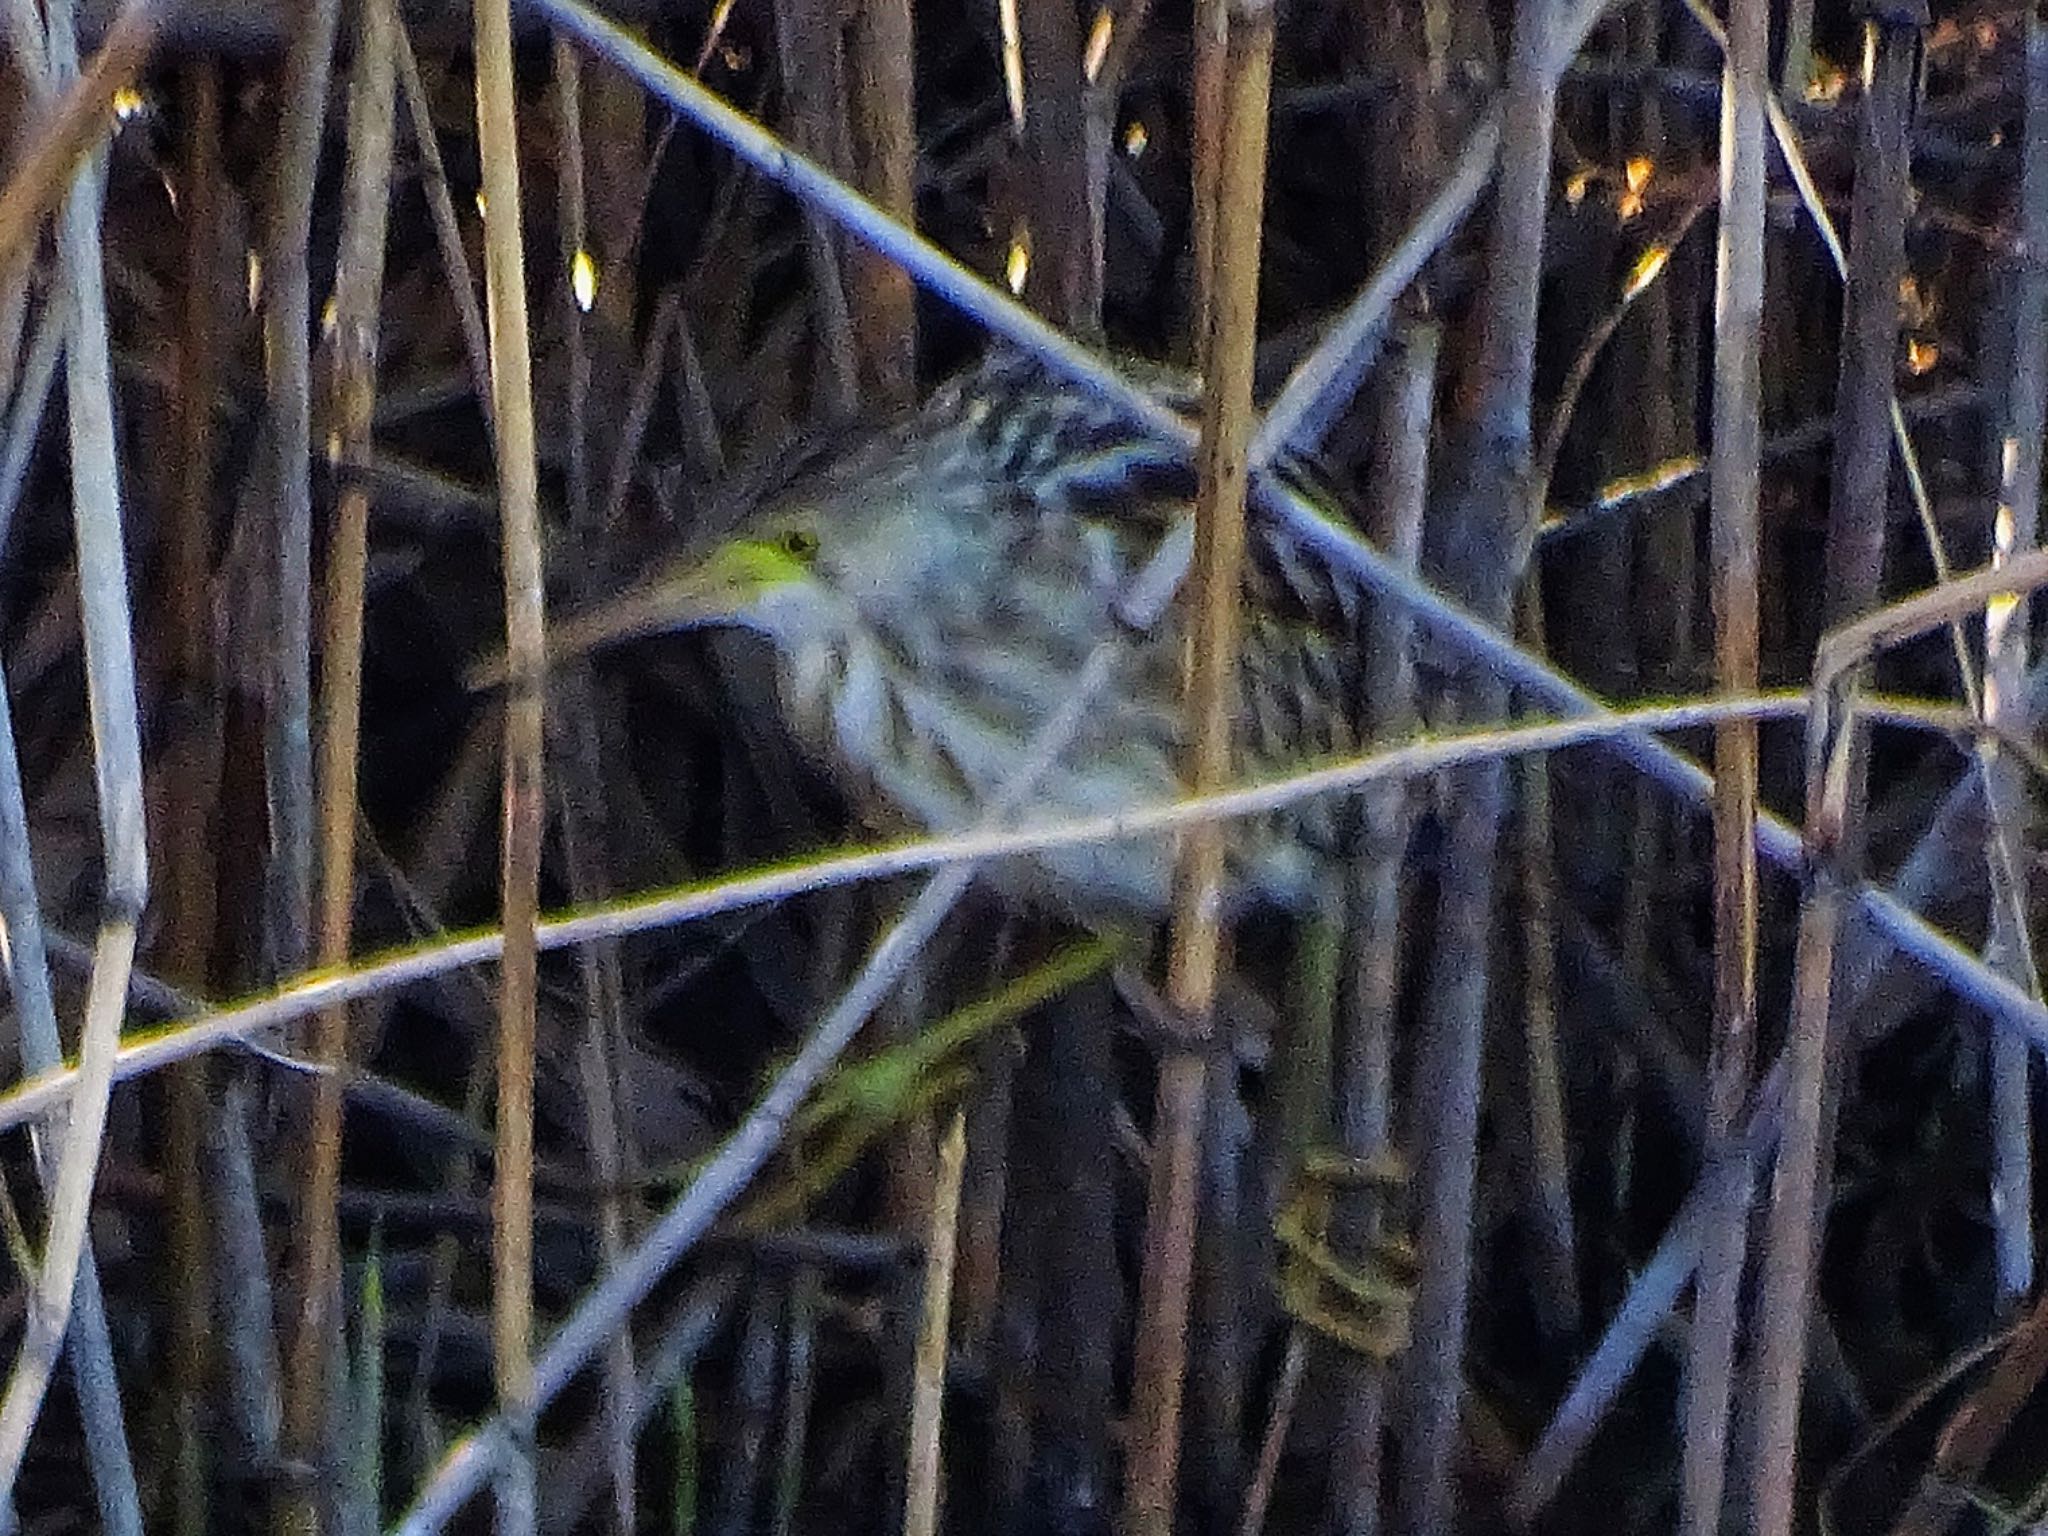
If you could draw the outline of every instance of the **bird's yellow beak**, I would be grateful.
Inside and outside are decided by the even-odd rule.
[[[546,665],[550,666],[636,638],[735,621],[753,595],[737,586],[716,561],[667,574],[644,586],[548,628],[546,636]],[[485,691],[503,686],[510,678],[506,655],[501,651],[472,666],[464,681],[471,691]]]

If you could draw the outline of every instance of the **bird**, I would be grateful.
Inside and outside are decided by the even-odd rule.
[[[776,706],[800,747],[874,824],[941,835],[974,829],[1101,642],[1122,634],[1128,650],[1018,820],[1101,816],[1186,795],[1182,686],[1191,642],[1180,600],[1148,631],[1132,632],[1118,601],[1168,537],[1191,516],[1196,478],[1185,449],[1137,427],[1118,406],[1017,350],[996,345],[908,413],[794,452],[754,479],[741,506],[723,508],[713,533],[611,599],[549,627],[547,665],[664,632],[711,628],[747,630],[773,649]],[[1362,589],[1277,522],[1255,517],[1249,532],[1232,741],[1240,776],[1259,779],[1358,750],[1368,733],[1360,650]],[[1172,840],[1156,837],[1054,849],[1003,861],[990,875],[997,888],[1088,922],[1163,918],[1171,894]],[[1348,835],[1345,806],[1326,796],[1230,826],[1227,903],[1302,908]],[[473,688],[503,681],[502,658],[472,673]],[[1310,466],[1294,465],[1297,484],[1316,484]]]

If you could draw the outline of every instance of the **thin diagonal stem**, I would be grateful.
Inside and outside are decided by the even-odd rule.
[[[1693,730],[1742,714],[1762,721],[1801,718],[1809,707],[1804,693],[1782,693],[1735,700],[1716,699],[1424,740],[1257,785],[1096,818],[953,835],[823,857],[793,869],[783,867],[626,898],[548,919],[538,929],[541,948],[551,950],[663,928],[839,885],[888,878],[962,861],[1017,857],[1117,838],[1158,835],[1221,816],[1260,816],[1317,796],[1417,778],[1480,760],[1581,746],[1643,732]],[[493,930],[439,939],[366,960],[352,969],[303,978],[273,993],[128,1039],[116,1059],[116,1081],[124,1081],[307,1016],[332,1003],[355,1001],[498,959],[503,935]],[[76,1070],[48,1072],[0,1097],[0,1131],[46,1114],[77,1090]],[[1992,978],[2007,1022],[2048,1050],[2048,1008],[2003,978]],[[1925,921],[1892,902],[1900,924],[1931,952],[1947,946],[1954,968],[1973,958]]]

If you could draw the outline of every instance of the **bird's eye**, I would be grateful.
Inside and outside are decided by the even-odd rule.
[[[818,537],[808,529],[792,528],[783,533],[780,540],[782,551],[792,558],[801,561],[808,561],[817,554],[819,545]]]

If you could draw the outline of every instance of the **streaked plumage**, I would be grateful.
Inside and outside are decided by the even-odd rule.
[[[780,706],[799,740],[862,804],[935,831],[967,830],[1072,684],[1093,647],[1118,626],[1113,606],[1192,500],[1193,471],[1103,402],[1002,352],[940,388],[919,412],[829,456],[800,461],[715,546],[553,634],[557,655],[665,629],[717,624],[748,626],[772,641],[780,668]],[[1357,745],[1359,692],[1354,641],[1359,595],[1296,541],[1255,522],[1236,725],[1244,774],[1262,778]],[[1177,612],[1140,640],[1035,799],[1032,816],[1097,814],[1180,795],[1182,631]],[[1154,914],[1165,908],[1172,849],[1158,840],[1055,852],[997,878],[1080,913]],[[1233,873],[1243,892],[1287,904],[1301,899],[1315,853],[1338,844],[1343,806],[1322,800],[1234,832]]]

